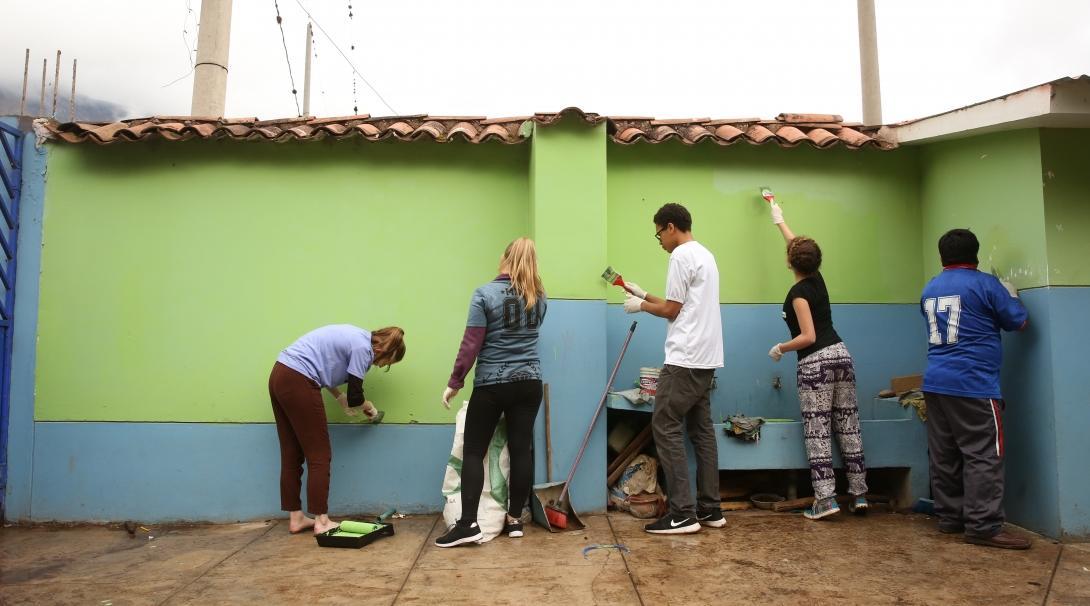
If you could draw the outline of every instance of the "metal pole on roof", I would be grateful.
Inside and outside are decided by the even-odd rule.
[[[60,67],[61,51],[58,49],[55,67],[55,77],[53,85],[53,96],[51,117],[55,119],[56,115],[59,81]]]
[[[47,58],[43,58],[43,64],[41,80],[41,89],[38,112],[36,117],[40,117],[44,116],[44,109],[46,85],[47,65]]]
[[[21,99],[20,104],[19,116],[25,115],[25,110],[27,90],[29,67],[30,49],[27,47],[25,57],[24,74]]]
[[[306,32],[304,85],[303,98],[303,115],[309,117],[310,115],[311,66],[312,46],[312,24],[308,21]]]
[[[76,88],[77,66],[77,59],[73,59],[72,76],[72,86],[70,95],[69,112],[69,122],[75,122],[76,102]]]
[[[196,63],[194,70],[194,75],[191,116],[220,117],[224,115],[228,69],[228,60],[232,6],[232,0],[203,0],[201,6]]]
[[[882,121],[880,80],[878,54],[875,8],[874,0],[857,0],[857,8],[863,114],[863,121],[865,125],[872,126],[880,125]]]

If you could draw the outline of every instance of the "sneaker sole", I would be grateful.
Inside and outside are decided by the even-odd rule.
[[[867,506],[858,506],[849,510],[853,515],[858,516],[863,516],[867,515],[869,507]]]
[[[700,531],[701,527],[700,523],[693,523],[693,524],[671,529],[655,530],[650,530],[645,528],[645,532],[652,534],[692,534]]]
[[[707,527],[714,528],[721,528],[725,526],[726,522],[725,518],[713,521],[699,521],[700,525]]]
[[[1017,545],[1010,545],[994,543],[989,539],[981,539],[967,536],[963,539],[965,543],[1001,549],[1012,550],[1027,550],[1032,546],[1029,543]]]
[[[483,538],[483,533],[477,533],[476,535],[459,539],[451,543],[443,544],[435,543],[436,546],[442,548],[448,548],[455,547],[469,543],[479,543]]]
[[[520,538],[524,536],[524,532],[522,531],[513,531],[508,533],[509,538]]]
[[[833,509],[826,511],[819,514],[812,514],[804,513],[804,516],[808,519],[815,520],[819,520],[840,513],[840,509]]]

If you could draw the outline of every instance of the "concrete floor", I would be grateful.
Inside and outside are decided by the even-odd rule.
[[[0,530],[0,604],[87,604],[103,606],[130,604],[529,604],[729,604],[733,603],[968,604],[1090,604],[1090,544],[1060,545],[1036,535],[1029,551],[1011,552],[966,545],[958,537],[939,534],[924,516],[876,512],[865,518],[842,517],[829,522],[810,522],[798,515],[747,512],[728,515],[728,527],[680,537],[658,537],[642,533],[642,522],[623,514],[586,517],[587,530],[553,535],[532,526],[521,541],[501,537],[489,544],[449,550],[436,549],[430,542],[443,530],[440,516],[421,516],[395,520],[397,534],[360,550],[320,549],[311,537],[289,535],[285,520],[243,524],[140,528],[133,539],[124,529],[100,527],[10,527]],[[596,550],[582,554],[588,544],[625,544],[631,552]]]

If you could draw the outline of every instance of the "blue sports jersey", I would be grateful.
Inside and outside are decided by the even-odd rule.
[[[1020,329],[1027,319],[1027,313],[1020,300],[1011,296],[996,277],[968,267],[948,268],[932,279],[924,288],[920,303],[928,335],[928,365],[924,376],[923,391],[965,397],[987,399],[1001,399],[999,376],[1002,354],[1000,330],[1014,331]]]

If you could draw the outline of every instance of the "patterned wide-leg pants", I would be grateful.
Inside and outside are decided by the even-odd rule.
[[[865,466],[856,392],[854,365],[850,354],[842,342],[822,349],[801,359],[798,364],[797,380],[804,430],[805,444],[809,461],[813,488],[817,500],[835,497],[835,477],[832,465],[832,443],[831,434],[835,433],[852,495],[864,495],[867,491]]]

